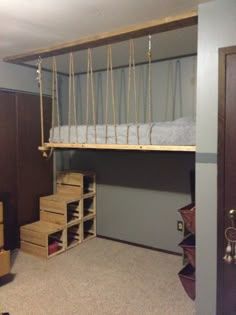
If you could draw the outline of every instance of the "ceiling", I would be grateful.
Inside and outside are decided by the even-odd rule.
[[[198,4],[210,1],[208,0],[122,0],[117,1],[99,0],[42,0],[38,1],[26,0],[0,0],[0,18],[1,22],[0,35],[0,58],[17,54],[37,49],[48,47],[66,42],[83,38],[101,33],[119,29],[129,26],[143,23],[165,17],[196,9]],[[153,51],[155,59],[188,54],[196,52],[197,46],[197,32],[196,25],[185,29],[163,33],[153,36]],[[114,55],[114,65],[118,66],[122,64],[127,64],[128,57],[127,48],[127,43],[115,44],[113,49]],[[136,59],[141,62],[145,61],[148,44],[146,39],[135,39],[136,52],[138,52]],[[104,47],[94,49],[94,58],[95,68],[104,68],[106,64],[105,57],[106,52]],[[76,66],[76,72],[82,72],[86,70],[86,57],[85,52],[80,52],[74,58],[80,60]],[[68,58],[65,56],[58,58],[58,67],[60,71],[67,72],[68,62]]]

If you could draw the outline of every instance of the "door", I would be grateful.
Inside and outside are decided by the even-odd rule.
[[[53,159],[48,160],[44,158],[38,148],[41,143],[40,116],[39,96],[30,94],[16,93],[16,112],[17,126],[16,130],[17,136],[17,186],[18,198],[17,202],[18,226],[19,226],[39,220],[39,197],[52,194],[53,190]],[[45,138],[48,139],[51,119],[51,98],[47,97],[42,98],[44,102],[45,134]]]
[[[236,225],[236,219],[231,221],[229,217],[229,209],[236,209],[236,46],[227,48],[220,49],[219,78],[219,104],[218,139],[218,268],[217,291],[217,315],[236,315],[236,252],[234,244],[230,243],[234,252],[231,251],[230,255],[234,260],[230,263],[226,263],[223,259],[228,242],[225,238],[225,230],[231,226]],[[231,237],[235,238],[235,235],[231,235]]]

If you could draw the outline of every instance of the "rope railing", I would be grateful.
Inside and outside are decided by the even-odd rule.
[[[107,143],[108,137],[108,114],[109,94],[109,73],[110,75],[111,93],[112,105],[113,123],[115,138],[115,142],[117,145],[117,130],[116,119],[117,121],[116,114],[116,110],[114,92],[114,85],[113,70],[112,51],[111,45],[108,45],[107,48],[107,70],[106,89],[106,105],[105,120],[106,124],[105,135],[105,143]]]
[[[91,97],[92,109],[92,113],[94,130],[94,134],[95,144],[97,143],[97,139],[96,120],[96,111],[95,107],[94,88],[93,68],[92,61],[92,56],[91,49],[88,49],[87,54],[87,86],[86,91],[87,89],[86,96],[87,94],[86,100],[87,98],[86,109],[86,143],[88,143],[88,139],[89,119],[89,86],[90,84]]]

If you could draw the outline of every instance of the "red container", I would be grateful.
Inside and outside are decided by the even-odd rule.
[[[48,245],[48,255],[50,255],[58,251],[58,247],[59,245],[57,241],[54,241],[54,242]]]
[[[178,210],[180,213],[185,223],[186,227],[188,230],[190,232],[194,234],[195,234],[195,205],[192,203]]]
[[[187,257],[190,263],[194,268],[195,266],[195,236],[193,234],[189,234],[179,245],[182,249],[183,248],[185,256]]]
[[[189,297],[193,300],[195,300],[195,291],[196,293],[195,286],[195,268],[190,264],[188,264],[178,273],[180,280],[185,290]]]

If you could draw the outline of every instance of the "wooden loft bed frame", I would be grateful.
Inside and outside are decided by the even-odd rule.
[[[5,57],[3,61],[16,64],[24,64],[24,62],[31,61],[39,58],[45,58],[73,52],[81,50],[90,49],[96,47],[119,42],[140,37],[173,30],[195,25],[198,23],[198,15],[197,11],[192,11],[186,13],[157,20],[148,22],[137,26],[132,26],[116,31],[109,32],[86,38],[47,48],[37,50],[13,56]],[[50,149],[57,148],[87,149],[130,150],[155,151],[171,151],[196,152],[196,146],[160,145],[120,144],[96,144],[64,143],[45,143],[44,138],[43,127],[42,129],[41,136],[42,140],[42,144],[38,149],[44,152]],[[43,120],[41,114],[41,125],[43,125]]]

